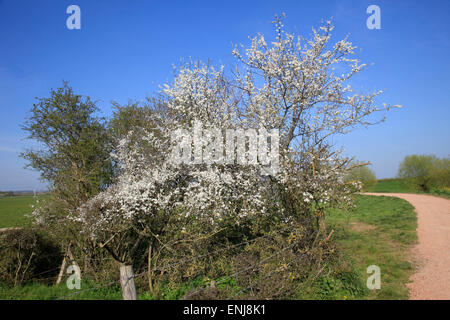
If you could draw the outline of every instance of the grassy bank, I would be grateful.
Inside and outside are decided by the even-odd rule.
[[[369,265],[378,265],[381,270],[381,290],[365,290],[357,299],[408,299],[408,293],[406,284],[414,269],[409,261],[408,252],[410,248],[417,240],[416,228],[417,222],[413,207],[405,200],[389,197],[361,196],[357,197],[357,209],[352,212],[347,212],[340,210],[334,210],[329,213],[327,219],[329,227],[335,230],[334,236],[338,247],[353,265],[360,279],[366,279],[370,275],[365,272]]]
[[[411,193],[416,192],[416,190],[402,179],[380,179],[382,180],[377,180],[377,183],[371,188],[370,188],[369,192],[378,192],[407,193]]]
[[[68,289],[66,284],[64,281],[59,285],[51,286],[39,283],[34,283],[21,286],[14,288],[6,287],[0,284],[0,300],[55,300],[59,299],[70,300],[121,300],[122,298],[119,284],[117,283],[116,285],[98,288],[97,284],[82,281],[81,286],[82,292],[74,294],[77,290],[76,289],[72,290]]]
[[[426,193],[416,189],[413,186],[403,179],[384,179],[378,180],[374,186],[368,190],[369,192],[392,193],[408,193],[429,194],[434,195],[450,199],[450,189],[444,188],[439,189],[437,188],[430,190],[430,192]]]

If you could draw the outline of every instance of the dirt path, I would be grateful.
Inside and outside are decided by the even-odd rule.
[[[443,299],[450,300],[450,200],[445,199],[428,195],[393,193],[364,193],[368,195],[387,196],[392,196],[404,199],[411,203],[415,207],[418,218],[418,244],[415,246],[413,254],[418,263],[418,272],[414,274],[411,278],[412,283],[407,284],[410,290],[410,299]]]

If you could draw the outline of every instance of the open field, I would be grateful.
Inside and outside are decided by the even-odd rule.
[[[402,179],[380,179],[382,180],[377,180],[377,183],[368,191],[371,192],[394,192],[399,193],[404,192],[402,193],[411,192],[416,192],[415,190]]]
[[[415,189],[404,180],[402,179],[396,178],[394,179],[382,179],[378,180],[374,186],[368,190],[368,192],[387,193],[425,193]],[[450,189],[433,189],[427,194],[431,194],[449,199],[450,197]]]
[[[336,247],[341,257],[335,264],[328,266],[327,271],[298,294],[298,299],[408,299],[408,291],[406,284],[414,270],[413,266],[409,261],[408,250],[416,241],[417,237],[416,232],[417,220],[412,206],[404,200],[395,198],[358,195],[356,200],[357,208],[351,212],[335,210],[329,212],[327,218],[328,229],[334,229],[333,238],[336,243]],[[13,288],[8,288],[0,285],[0,299],[54,299],[69,295],[77,290],[68,290],[64,281],[58,286],[49,286],[45,284],[35,283]],[[111,286],[85,291],[79,294],[69,296],[67,299],[121,299],[120,287],[118,283]],[[378,265],[381,269],[381,290],[372,291],[366,288],[365,283],[368,276],[365,269],[370,265]],[[167,283],[163,288],[163,299],[178,299],[190,288],[195,287],[195,283],[188,283],[184,287],[176,288]],[[16,219],[14,213],[10,213],[6,221],[1,221],[2,225],[17,225],[21,221],[27,221],[21,217],[23,210],[16,210]],[[0,212],[7,212],[7,205],[16,203],[13,207],[24,207],[31,199],[15,199],[5,202],[0,202],[3,206]],[[82,289],[94,288],[103,284],[82,281]],[[140,289],[138,299],[152,299],[151,295]]]
[[[29,222],[29,218],[25,217],[32,212],[32,207],[36,202],[36,198],[41,200],[46,199],[45,195],[36,197],[26,195],[28,196],[4,196],[0,197],[0,228],[11,227],[15,227],[26,226]]]

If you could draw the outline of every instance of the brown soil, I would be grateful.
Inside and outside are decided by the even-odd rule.
[[[361,222],[352,222],[350,223],[352,230],[354,230],[360,232],[372,230],[374,230],[376,227],[373,225]]]

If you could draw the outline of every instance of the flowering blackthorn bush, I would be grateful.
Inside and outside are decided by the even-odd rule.
[[[280,225],[308,230],[309,234],[323,234],[325,208],[332,206],[351,206],[351,195],[361,187],[359,182],[345,179],[352,163],[330,144],[330,137],[346,133],[360,125],[366,126],[377,123],[385,119],[371,120],[370,114],[387,109],[391,106],[377,107],[374,100],[382,91],[365,94],[353,92],[350,79],[366,67],[355,56],[355,47],[347,38],[331,44],[332,22],[326,21],[308,39],[285,32],[281,18],[276,17],[274,23],[276,34],[275,39],[268,43],[262,34],[252,38],[250,47],[236,46],[232,53],[236,60],[236,66],[227,73],[225,66],[215,67],[200,62],[184,64],[178,69],[173,82],[161,86],[161,108],[147,115],[150,126],[136,127],[120,140],[113,155],[119,168],[119,173],[114,184],[87,202],[71,215],[70,219],[80,224],[81,230],[108,250],[120,262],[133,262],[133,255],[144,242],[148,241],[149,270],[163,250],[173,251],[177,243],[195,241],[229,226],[250,225],[253,232],[274,229]],[[272,166],[275,160],[278,170],[269,175],[261,174],[261,168],[251,157],[255,144],[266,147]],[[257,141],[238,132],[276,132],[277,136]],[[174,162],[173,158],[186,150],[193,151],[187,155],[190,162]],[[225,140],[227,129],[236,132],[236,143]],[[234,163],[213,160],[217,157],[234,158]],[[186,136],[186,131],[196,136],[196,146]],[[256,160],[266,161],[264,154],[258,153]],[[239,161],[239,157],[246,157],[246,161]]]

